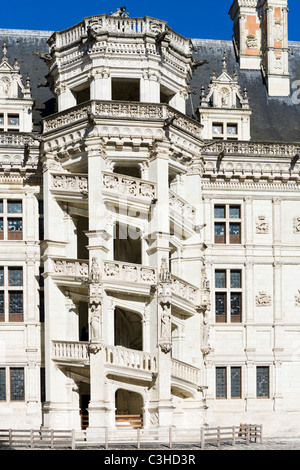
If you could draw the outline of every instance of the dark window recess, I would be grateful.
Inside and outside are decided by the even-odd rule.
[[[5,401],[6,399],[6,389],[5,372],[5,368],[0,368],[0,401]]]
[[[24,380],[24,369],[22,368],[13,368],[10,370],[11,378],[11,400],[14,401],[24,401],[25,397]]]
[[[3,240],[4,239],[3,230],[3,218],[0,218],[0,240]]]
[[[241,398],[241,368],[239,367],[231,367],[231,398]]]
[[[45,383],[45,368],[41,368],[40,370],[40,374],[41,392],[41,401],[43,404],[46,400]]]
[[[226,368],[224,367],[217,367],[216,370],[216,398],[226,398],[227,394],[226,385]]]
[[[269,396],[269,367],[257,367],[257,372],[256,376],[257,382],[257,397],[261,397],[268,398]]]
[[[112,100],[123,101],[140,101],[140,83],[139,79],[134,79],[112,78]]]
[[[76,99],[76,104],[78,105],[85,102],[90,100],[90,87],[87,87],[83,89],[78,91],[73,91],[73,93]]]

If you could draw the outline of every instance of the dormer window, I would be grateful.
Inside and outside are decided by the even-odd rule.
[[[238,138],[238,124],[232,123],[213,123],[212,126],[212,138],[214,139],[235,140]]]
[[[7,113],[1,113],[0,116],[0,131],[11,131],[18,132],[19,130],[20,123],[19,114]]]

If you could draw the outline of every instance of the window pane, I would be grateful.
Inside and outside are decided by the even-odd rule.
[[[2,267],[0,267],[0,286],[4,286],[4,268]]]
[[[3,213],[3,200],[0,200],[0,213]]]
[[[257,397],[268,397],[269,395],[269,367],[257,367]]]
[[[14,401],[23,401],[24,399],[24,369],[20,368],[12,368],[11,371],[11,400]]]
[[[214,217],[217,218],[225,218],[225,206],[215,206],[214,209]]]
[[[225,317],[226,311],[226,293],[216,293],[215,297],[216,311],[216,315],[224,315]]]
[[[230,206],[229,211],[229,217],[232,219],[239,219],[240,217],[240,206]]]
[[[5,375],[5,368],[0,368],[0,401],[5,401],[6,399],[6,392]]]
[[[0,291],[0,314],[4,314],[4,292],[2,291]]]
[[[234,398],[241,398],[241,368],[239,367],[232,367],[231,370],[231,397]]]
[[[215,287],[218,288],[226,288],[226,271],[215,271]]]
[[[19,314],[23,313],[23,293],[18,291],[14,292],[11,291],[9,294],[9,312],[12,314]]]
[[[230,135],[236,135],[237,133],[237,125],[235,124],[227,124],[227,134]]]
[[[15,231],[19,232],[22,231],[22,219],[8,219],[8,230],[11,231]]]
[[[0,218],[0,231],[3,231],[3,218]]]
[[[234,244],[235,243],[240,243],[240,224],[234,223],[230,223],[229,225],[229,229],[230,243]]]
[[[216,397],[219,398],[226,398],[226,368],[224,367],[216,368]]]
[[[8,115],[8,125],[18,126],[19,124],[19,116],[17,115]]]
[[[239,271],[232,271],[234,270],[230,271],[230,287],[233,288],[241,288],[241,272]]]
[[[236,321],[241,321],[242,303],[242,294],[238,293],[231,293],[230,298],[230,309],[231,317],[233,316],[234,316]],[[231,321],[235,321],[234,320],[232,317],[231,320]]]
[[[12,286],[22,286],[23,284],[23,269],[21,268],[9,268],[9,285]]]
[[[4,125],[4,118],[3,114],[0,114],[0,125]]]
[[[215,243],[225,243],[225,224],[223,223],[215,223]]]
[[[214,135],[218,135],[223,134],[223,126],[224,125],[220,124],[215,123],[217,124],[213,124],[213,133]]]
[[[22,201],[8,201],[7,204],[8,208],[8,212],[11,213],[22,213]]]

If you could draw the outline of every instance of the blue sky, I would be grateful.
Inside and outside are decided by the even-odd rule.
[[[83,17],[105,13],[109,13],[124,5],[131,16],[136,17],[150,16],[167,21],[170,27],[186,37],[195,38],[230,40],[232,35],[232,24],[228,12],[233,0],[191,0],[185,3],[184,1],[156,0],[145,2],[134,0],[107,0],[103,1],[89,0],[85,2],[81,0],[67,0],[35,1],[27,2],[23,0],[15,0],[11,3],[2,1],[0,20],[0,28],[11,29],[62,30],[79,22]],[[300,17],[300,0],[289,0],[289,39],[293,41],[300,41],[299,21]]]

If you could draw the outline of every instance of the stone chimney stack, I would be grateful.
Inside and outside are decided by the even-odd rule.
[[[269,96],[288,96],[290,93],[290,82],[288,58],[288,34],[287,15],[288,9],[287,4],[288,0],[234,0],[229,13],[234,24],[233,28],[234,32],[233,38],[241,69],[249,69],[256,70],[261,69],[267,86]]]

